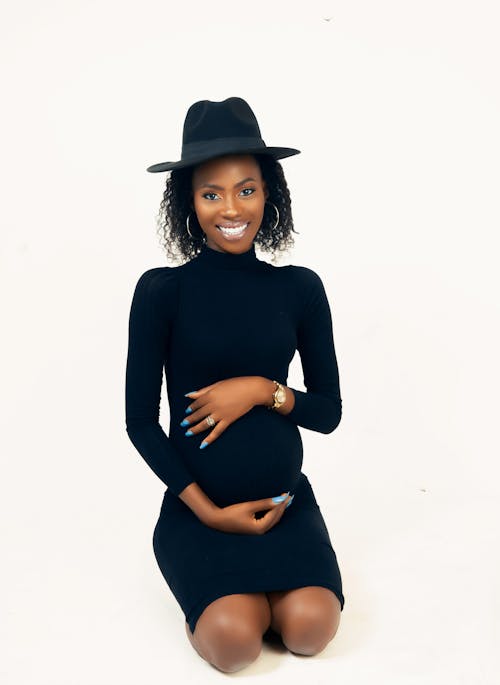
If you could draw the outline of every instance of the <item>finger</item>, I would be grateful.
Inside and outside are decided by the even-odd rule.
[[[279,509],[277,513],[276,519],[274,523],[276,524],[281,518],[284,514],[287,507],[291,499],[291,494],[280,506],[279,504]]]
[[[216,383],[200,388],[197,391],[193,391],[185,394],[185,397],[197,397],[201,394],[211,389],[217,385],[217,383]]]
[[[275,520],[279,520],[283,514],[285,510],[287,505],[291,498],[291,495],[288,495],[282,503],[275,505],[274,509],[270,512],[275,514]]]
[[[267,530],[269,530],[276,525],[277,525],[284,513],[286,506],[286,502],[281,504],[271,512],[270,511],[270,516],[267,517],[268,521],[268,525]]]
[[[203,442],[207,442],[207,446],[213,443],[226,429],[229,423],[224,420],[220,420],[208,435],[204,438]]]
[[[264,533],[271,529],[275,525],[276,525],[279,519],[278,513],[275,509],[265,513],[260,519],[255,519],[256,524],[256,528],[260,533]]]
[[[279,521],[283,514],[287,505],[291,498],[289,495],[283,502],[277,505],[273,504],[273,508],[266,512],[260,519],[256,519],[259,525],[259,528],[264,532],[265,532],[275,525]]]
[[[180,425],[187,430],[189,430],[194,434],[196,434],[211,428],[205,420],[207,416],[211,414],[209,407],[211,405],[206,405],[206,406],[185,417]],[[216,417],[212,416],[216,422],[217,421]]]
[[[265,498],[257,500],[252,500],[247,503],[251,506],[254,512],[270,509],[273,509],[281,504],[281,502],[275,503],[270,496],[269,498]],[[279,496],[286,496],[287,494],[286,492],[282,492]]]
[[[206,409],[208,405],[207,398],[201,397],[192,402],[186,407],[185,412],[187,418],[192,419],[195,415],[197,410],[200,416],[204,416],[203,409],[207,410]]]
[[[190,404],[186,407],[185,412],[187,414],[193,414],[196,410],[201,408],[206,402],[206,398],[203,397],[203,394],[199,395],[197,391],[196,393],[192,393],[188,398],[192,400]]]

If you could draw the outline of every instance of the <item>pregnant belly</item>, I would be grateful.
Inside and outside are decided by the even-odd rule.
[[[194,437],[183,439],[197,442],[189,444],[189,450],[183,449],[187,464],[198,485],[217,506],[226,506],[239,502],[275,496],[287,491],[293,493],[300,477],[303,458],[303,447],[300,433],[296,425],[276,412],[259,405],[233,423],[212,443],[201,451],[198,446],[209,431],[201,433]]]

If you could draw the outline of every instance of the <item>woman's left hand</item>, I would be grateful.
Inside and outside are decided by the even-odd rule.
[[[190,431],[195,435],[211,428],[206,423],[205,418],[209,415],[214,419],[215,423],[209,434],[202,441],[208,445],[215,441],[227,427],[237,419],[252,409],[257,403],[259,380],[259,376],[241,376],[223,380],[187,394],[188,399],[195,399],[188,406],[192,411],[186,414],[186,419],[190,424],[184,424],[186,431]]]

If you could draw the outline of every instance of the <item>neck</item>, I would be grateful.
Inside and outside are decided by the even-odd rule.
[[[247,251],[239,253],[235,253],[220,251],[210,247],[205,242],[196,258],[197,263],[218,268],[229,269],[238,269],[253,268],[263,263],[256,257],[255,245],[253,242]]]

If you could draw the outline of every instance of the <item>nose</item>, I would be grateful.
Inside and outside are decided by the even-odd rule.
[[[234,199],[228,196],[226,200],[223,212],[224,216],[229,218],[233,218],[238,215],[238,209],[234,200]]]

